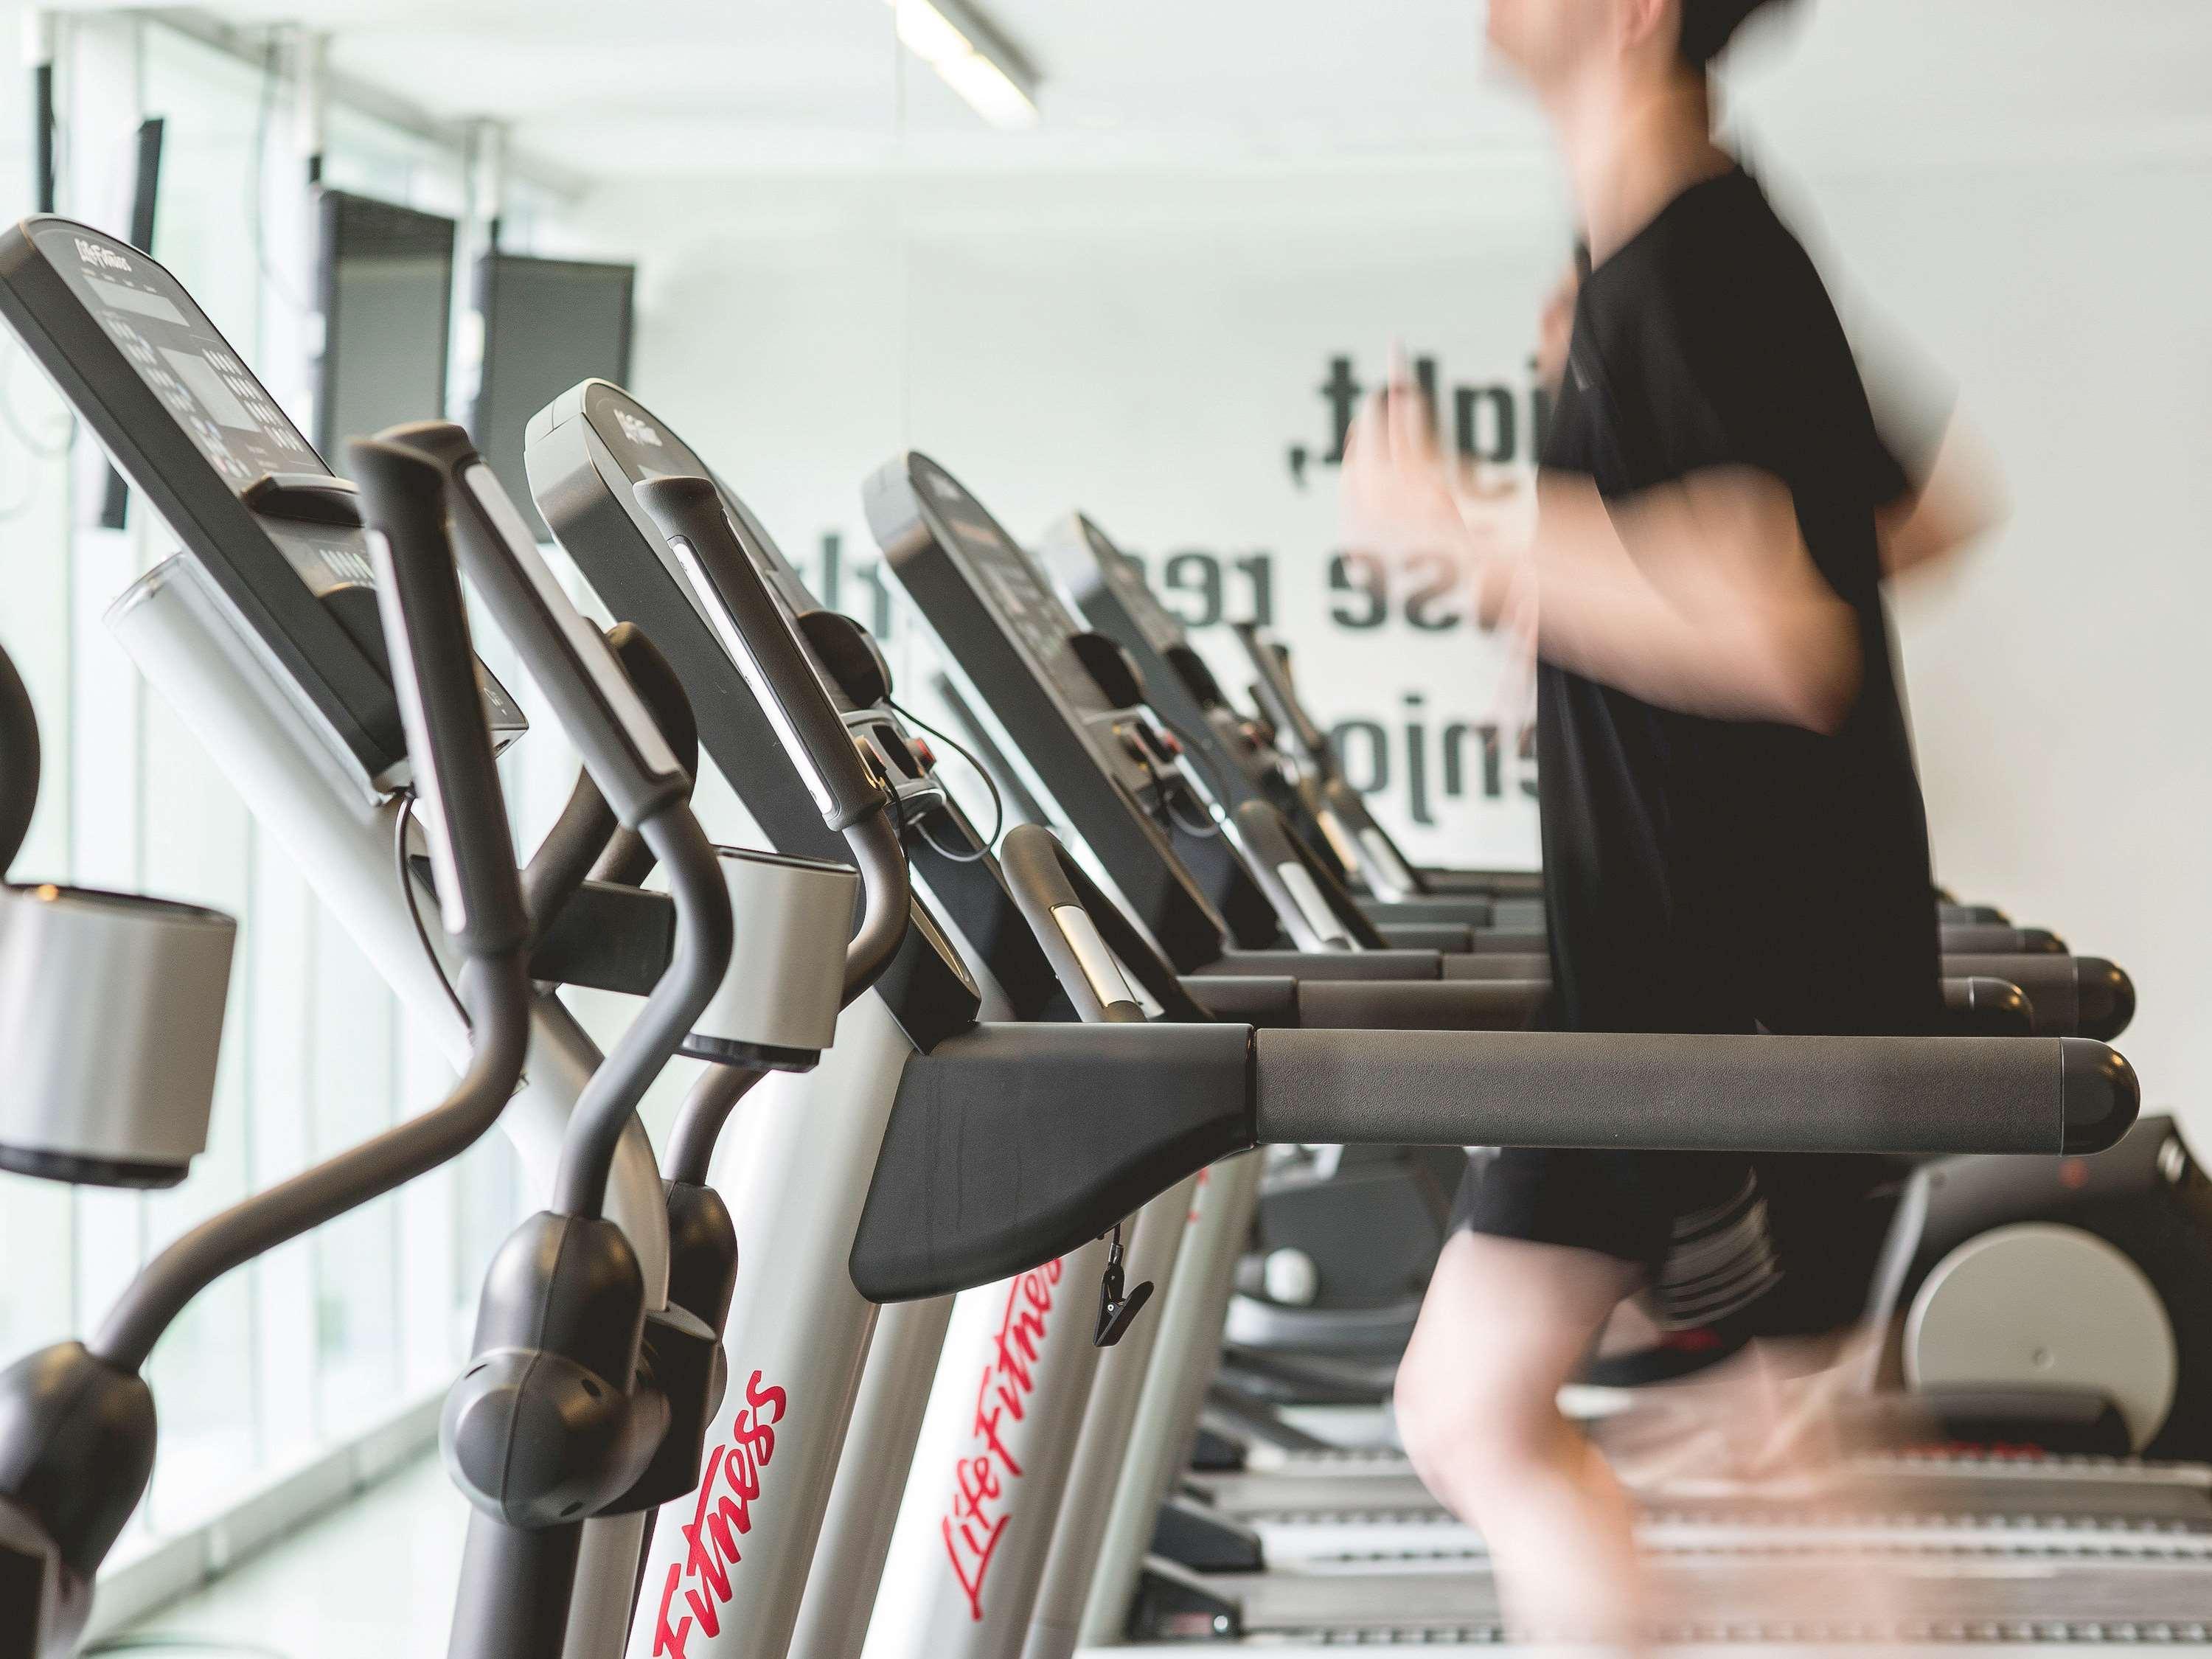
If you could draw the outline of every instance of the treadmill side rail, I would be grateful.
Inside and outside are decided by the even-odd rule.
[[[2094,1152],[2114,1144],[2136,1117],[2141,1089],[2125,1060],[2100,1043],[2077,1038],[1738,1036],[1443,1031],[1364,1032],[1305,1030],[1257,1032],[1255,1133],[1261,1143],[1425,1144],[1765,1152],[1860,1152],[1910,1155],[1949,1152],[2057,1154]]]
[[[1911,1038],[1267,1029],[1159,1024],[980,1027],[907,1064],[850,1260],[860,1293],[878,1303],[948,1293],[1025,1272],[1102,1234],[1159,1192],[1218,1158],[1257,1144],[1480,1145],[1768,1152],[2078,1154],[2111,1146],[2136,1118],[2141,1090],[2125,1060],[2102,1044],[2080,1038]]]
[[[865,1297],[879,1304],[945,1294],[1026,1272],[1104,1233],[1168,1188],[1217,1159],[1252,1146],[1249,1026],[1162,1024],[982,1025],[907,1062],[851,1255],[853,1282]]]

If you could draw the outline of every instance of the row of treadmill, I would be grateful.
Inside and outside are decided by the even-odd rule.
[[[40,216],[0,234],[0,312],[179,547],[113,602],[108,626],[455,1069],[454,1091],[395,1128],[216,1215],[155,1256],[100,1327],[0,1373],[0,1657],[60,1659],[99,1633],[96,1576],[145,1489],[159,1435],[144,1361],[175,1316],[217,1276],[447,1160],[495,1127],[515,1144],[535,1209],[496,1255],[440,1428],[444,1463],[471,1508],[448,1652],[505,1659],[1065,1659],[1079,1649],[1249,1642],[1277,1650],[1511,1644],[1480,1539],[1435,1509],[1389,1439],[1388,1389],[1467,1149],[1531,1145],[1856,1155],[1884,1160],[1857,1236],[1834,1242],[1869,1335],[1840,1395],[1851,1453],[1792,1486],[1696,1470],[1638,1492],[1669,1644],[2212,1642],[2212,1184],[2112,1047],[2134,1010],[2125,974],[1982,906],[1942,904],[1949,1030],[1893,1038],[1553,1034],[1524,1029],[1549,987],[1539,878],[1414,867],[1349,788],[1273,642],[1246,629],[1250,702],[1223,688],[1133,562],[1080,515],[1024,546],[941,465],[903,453],[863,485],[870,529],[938,646],[944,674],[903,693],[864,628],[825,609],[711,463],[621,387],[587,381],[535,417],[526,457],[533,503],[611,630],[591,624],[465,432],[428,422],[349,444],[343,477],[316,454],[175,278],[141,252],[86,226]],[[58,1181],[153,1188],[182,1181],[205,1141],[235,927],[202,908],[40,883],[0,892],[0,1045],[32,1085],[0,1105],[0,1166]],[[530,721],[477,648],[490,630],[581,764],[558,820],[518,866],[497,764]],[[37,797],[37,725],[13,672],[0,675],[0,857],[12,864]],[[1699,1386],[1680,1343],[1594,1365],[1578,1408]],[[978,828],[902,702],[926,701],[993,781],[1011,825]],[[602,1047],[562,1001],[566,986],[625,994],[630,1019]],[[677,1057],[702,1063],[658,1145],[636,1108]],[[708,760],[738,805],[693,799]]]

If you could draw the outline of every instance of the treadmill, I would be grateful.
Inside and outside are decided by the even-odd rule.
[[[878,471],[863,489],[871,526],[888,563],[945,647],[957,708],[989,716],[985,754],[1086,849],[1099,872],[1182,974],[1511,983],[1486,998],[1437,991],[1433,1024],[1475,1006],[1498,1012],[1534,1006],[1530,989],[1549,978],[1540,933],[1444,921],[1379,922],[1352,902],[1324,856],[1290,832],[1263,782],[1238,785],[1254,761],[1241,762],[1217,720],[1173,700],[1189,689],[1182,652],[1131,649],[1125,640],[1151,637],[1173,644],[1172,619],[1157,602],[1146,605],[1141,575],[1085,520],[1084,556],[1117,571],[1115,609],[1150,616],[1151,635],[1133,628],[1108,635],[1074,616],[1042,562],[1008,534],[954,477],[927,456],[909,455]],[[1947,919],[1947,972],[2051,988],[2051,1006],[2082,1016],[2111,1011],[2124,996],[2113,969],[2093,958],[2073,959],[2040,931],[1966,921],[1962,912]],[[942,512],[958,535],[922,534],[920,503]],[[1325,948],[1285,954],[1277,926],[1299,930]],[[1211,822],[1195,823],[1187,815],[1193,801],[1212,801]],[[1304,719],[1312,755],[1327,757],[1326,739]],[[1987,1010],[1958,994],[1970,1030]],[[1286,710],[1296,708],[1285,674],[1277,678]]]
[[[1214,771],[1237,767],[1252,788],[1280,799],[1286,775],[1334,774],[1327,740],[1297,701],[1284,653],[1254,629],[1242,634],[1261,684],[1255,688],[1283,730],[1294,734],[1304,763],[1284,762],[1264,726],[1256,732],[1231,709],[1176,616],[1152,592],[1136,562],[1121,551],[1096,522],[1078,513],[1059,522],[1040,539],[1039,556],[1082,606],[1087,620],[1131,651],[1171,728],[1193,744],[1214,743]],[[1335,1473],[1381,1477],[1369,1498],[1346,1484],[1322,1482],[1300,1503],[1289,1482],[1200,1476],[1224,1507],[1274,1516],[1305,1509],[1434,1510],[1389,1450],[1297,1443],[1306,1437],[1291,1430],[1261,1455],[1270,1468],[1310,1475]],[[2039,1029],[2112,1037],[2125,1029],[2134,1012],[2134,989],[2124,974],[2108,961],[2038,951],[2007,957],[1947,956],[1947,969],[2003,976],[2034,988],[2031,1000]],[[2094,1182],[2112,1187],[2107,1209],[2122,1206],[2124,1192],[2154,1195],[2172,1186],[2148,1167],[2158,1157],[2187,1158],[2171,1123],[2146,1121],[2132,1136],[2133,1151],[2100,1163]],[[1941,908],[1949,944],[1987,942],[1980,929],[2007,925],[1994,909],[1945,903]],[[1989,1172],[1964,1164],[1932,1172],[1923,1185],[1989,1184]],[[1943,1253],[1964,1241],[1957,1224],[1933,1227],[1934,1253],[1917,1265],[1923,1276]],[[1900,1317],[1919,1278],[1888,1287],[1887,1311]],[[2131,1250],[2165,1249],[2154,1230],[2127,1241]],[[2031,930],[2014,943],[2048,943]],[[2197,1445],[2185,1441],[2185,1455],[2198,1455]]]
[[[944,642],[960,703],[994,720],[1006,740],[991,744],[1033,775],[1060,827],[1077,833],[1101,875],[1179,972],[1250,976],[1300,973],[1340,980],[1498,980],[1502,976],[1479,956],[1486,945],[1465,923],[1380,927],[1342,897],[1323,866],[1291,838],[1255,842],[1272,829],[1266,803],[1222,799],[1226,771],[1213,779],[1148,703],[1148,686],[1121,646],[1075,618],[1038,564],[934,462],[915,455],[880,471],[864,488],[864,505],[888,563]],[[919,532],[918,502],[950,514],[964,533],[950,542]],[[1462,1006],[1515,1000],[1499,991],[1460,996]],[[1526,987],[1516,954],[1508,979]]]
[[[704,471],[697,457],[671,447],[678,442],[665,425],[614,388],[596,385],[580,388],[549,410],[532,433],[532,468],[550,520],[593,582],[620,613],[646,623],[667,647],[704,707],[717,708],[732,694],[715,691],[717,684],[736,689],[738,676],[693,587],[634,523],[609,517],[605,499],[621,500],[618,489],[584,489],[591,477],[609,487],[670,471]],[[834,690],[846,683],[827,665],[842,647],[835,621],[813,610],[796,577],[738,500],[724,491],[723,505],[795,626],[815,650],[816,669]],[[704,733],[711,750],[720,731],[727,768],[744,779],[748,806],[782,831],[819,835],[815,815],[802,810],[788,826],[779,817],[778,800],[802,801],[804,793],[758,771],[757,751],[738,747],[743,727],[708,721]],[[884,765],[894,770],[912,767],[910,750],[885,730],[892,722],[880,711],[871,716],[840,690],[843,716]],[[954,921],[963,932],[998,944],[1002,952],[1028,943],[1026,934],[999,926],[988,902],[979,908],[955,907]],[[933,886],[974,878],[978,868],[972,839],[962,858],[941,861],[924,874]],[[1030,972],[1017,954],[994,965],[1010,986],[1050,983],[1048,975]],[[933,856],[930,837],[912,836],[908,842],[920,865]],[[650,452],[635,434],[651,432],[655,441]]]
[[[1502,897],[1541,897],[1541,872],[1459,872],[1415,867],[1366,809],[1364,798],[1344,780],[1331,741],[1306,711],[1291,679],[1288,652],[1252,622],[1232,625],[1255,674],[1250,691],[1260,710],[1294,760],[1301,789],[1343,866],[1377,896],[1401,901],[1471,893]]]
[[[1072,637],[1079,626],[1060,613],[1061,635],[1055,639],[1040,619],[1054,617],[1054,598],[1008,537],[939,468],[908,457],[871,482],[871,514],[889,560],[928,617],[959,655],[968,655],[970,690],[990,704],[1041,777],[1075,775],[1055,793],[1079,791],[1085,783],[1073,761],[1102,747],[1079,736],[1065,742],[1066,756],[1043,751],[1052,730],[1039,710],[1051,708],[1053,688],[1038,664],[1082,662]],[[1356,1509],[1354,1488],[1339,1477],[1309,1496],[1331,1509]],[[1012,596],[1018,615],[994,640],[988,614],[993,594]],[[1428,1502],[1409,1477],[1384,1478],[1387,1486],[1403,1481],[1412,1493],[1384,1494],[1380,1501],[1400,1509]],[[937,504],[941,524],[924,534],[910,500],[927,497]],[[1949,1502],[1956,1483],[1939,1486],[1930,1502]],[[912,497],[898,496],[902,485]]]
[[[1416,890],[1409,868],[1378,830],[1375,848],[1360,861],[1346,860],[1362,847],[1312,783],[1318,774],[1310,755],[1327,752],[1326,740],[1290,695],[1279,699],[1306,741],[1289,749],[1285,720],[1255,720],[1235,708],[1179,617],[1153,591],[1141,569],[1092,520],[1078,512],[1055,523],[1037,539],[1036,556],[1093,628],[1130,653],[1160,720],[1186,745],[1203,755],[1207,778],[1224,780],[1231,809],[1255,799],[1273,804],[1294,822],[1302,838],[1341,878],[1364,889],[1360,907],[1378,921],[1462,923],[1522,932],[1540,931],[1546,924],[1541,895],[1521,896],[1527,872],[1479,872],[1471,877],[1495,890],[1443,894]]]
[[[1513,1138],[1530,1132],[1521,1079],[1488,1073],[1487,1063],[1518,1054],[1571,1066],[1575,1053],[1623,1046],[1475,1032],[1422,1033],[1412,1055],[1400,1036],[1283,1028],[1276,1019],[1264,1029],[1164,1024],[1115,1030],[1049,1024],[950,1030],[908,1058],[849,1263],[854,1279],[870,1296],[890,1299],[943,1293],[1030,1268],[1073,1245],[1182,1170],[1255,1139],[1291,1139],[1325,1130],[1329,1139]],[[678,572],[677,538],[641,536],[623,501],[645,478],[697,471],[696,457],[672,452],[672,434],[613,389],[599,385],[556,405],[532,436],[532,476],[550,520],[620,611],[652,615],[704,709],[744,694],[745,659],[699,611],[700,589]],[[1759,1040],[1755,1048],[1723,1045],[1745,1059],[1820,1055],[1796,1085],[1851,1074],[1855,1054],[1911,1055],[1950,1079],[1932,1115],[1850,1129],[1832,1120],[1816,1133],[1912,1139],[1983,1109],[2009,1118],[2018,1108],[1982,1066],[2034,1050],[2076,1072],[2094,1061],[2087,1114],[2109,1115],[2108,1091],[2125,1080],[2094,1047],[2003,1043],[1970,1053],[1949,1042],[1848,1045]],[[877,718],[857,688],[868,677],[832,619],[805,609],[804,595],[733,496],[719,491],[720,514],[810,647],[814,671],[843,698],[842,717],[856,738],[872,738]],[[1067,918],[1098,901],[1094,892],[1050,913],[1061,947],[1090,963],[1101,945],[1126,962],[1148,956],[1149,947],[1109,910],[1097,909],[1090,930]],[[1761,1085],[1756,1123],[1696,1132],[1766,1139],[1787,1129],[1794,1111]],[[1723,1057],[1711,1043],[1629,1039],[1624,1047],[1705,1062]],[[1648,1089],[1640,1085],[1612,1121],[1629,1134],[1650,1133]],[[1702,1074],[1695,1085],[1701,1111],[1729,1090]],[[1171,1000],[1177,994],[1172,969],[1158,962],[1150,984]],[[1583,1133],[1547,1106],[1539,1133]],[[653,430],[653,454],[622,451],[640,428]],[[1443,1094],[1418,1080],[1439,1063],[1452,1075]],[[1003,1151],[1010,1142],[1025,1145],[1012,1188]],[[2049,1145],[2049,1125],[2022,1144]]]
[[[1012,1040],[973,1024],[975,989],[955,961],[940,963],[945,997],[907,1005],[938,1026],[931,1042],[909,1042],[892,1122],[852,1272],[880,1296],[925,1295],[1024,1269],[1079,1243],[1135,1197],[1212,1153],[1266,1139],[1512,1139],[1607,1129],[1659,1145],[1862,1146],[2051,1152],[2106,1143],[2136,1112],[2134,1081],[2117,1057],[2095,1044],[1996,1041],[1966,1049],[1954,1042],[1547,1037],[1475,1032],[1395,1034],[1162,1025],[1111,1032],[1054,1024],[1020,1027]],[[359,613],[359,587],[327,550],[345,544],[342,488],[311,466],[302,477],[262,485],[239,477],[307,548],[283,555],[296,579],[306,568],[340,575],[315,597],[341,628]],[[329,796],[325,830],[302,841],[340,871],[317,870],[339,887],[356,848],[380,878],[390,855],[386,824],[362,816],[304,767],[299,792]],[[263,530],[198,483],[161,498],[164,513],[195,545]],[[1058,1114],[1018,1184],[1008,1186],[996,1124],[1042,1104]],[[336,702],[326,710],[334,765],[350,751],[353,785],[379,775],[376,720],[349,726]],[[196,479],[226,448],[221,433],[177,422],[176,468],[152,461],[149,477]],[[91,417],[169,434],[168,415],[115,410],[112,388],[82,388]],[[222,596],[223,626],[252,627],[284,590],[282,584]],[[161,595],[148,590],[118,621],[149,655],[167,635],[150,632]],[[640,1237],[666,1218],[649,1157],[635,1166]],[[560,1075],[559,1033],[547,1029],[531,1060],[534,1073]],[[64,263],[77,231],[41,220],[34,234]],[[750,766],[781,751],[773,719],[754,709],[763,746],[742,757]],[[804,1299],[750,1259],[747,1275],[778,1300]],[[975,1084],[1026,1076],[1034,1083],[1022,1100]],[[434,977],[410,934],[400,945],[420,981]],[[397,915],[376,918],[378,943],[408,932]],[[139,312],[105,317],[108,333],[140,330]],[[193,667],[209,686],[228,684],[212,655]],[[793,1419],[779,1460],[796,1456],[805,1423]],[[1060,1060],[1042,1077],[1054,1091],[1035,1088],[1040,1047]],[[275,678],[260,657],[240,657],[231,668]],[[254,779],[269,799],[285,799],[285,780]],[[1826,1093],[1839,1086],[1856,1106],[1839,1115]],[[261,641],[281,657],[288,630],[271,629]],[[839,1125],[808,1123],[810,1139],[829,1139]],[[69,278],[37,276],[44,290],[62,294]],[[759,1565],[768,1508],[748,1554]],[[173,658],[160,666],[183,684],[187,666]],[[237,702],[242,728],[266,716]],[[963,1206],[967,1192],[992,1202]]]
[[[1328,1440],[1364,1419],[1346,1419],[1337,1406],[1376,1395],[1374,1362],[1394,1360],[1409,1326],[1410,1308],[1384,1308],[1383,1281],[1407,1282],[1395,1250],[1368,1261],[1377,1237],[1397,1241],[1419,1224],[1408,1199],[1432,1176],[1361,1162],[1334,1171],[1293,1168],[1271,1178],[1247,1278],[1231,1307],[1228,1336],[1235,1385],[1214,1403],[1227,1429],[1309,1453],[1318,1468],[1359,1468],[1361,1456],[1321,1443],[1278,1415],[1285,1405],[1322,1413]],[[1306,849],[1336,874],[1335,849],[1352,841],[1312,784],[1334,767],[1327,740],[1298,702],[1283,652],[1253,630],[1243,635],[1276,724],[1253,720],[1233,708],[1178,617],[1097,522],[1079,512],[1059,521],[1037,539],[1036,557],[1094,628],[1122,647],[1134,661],[1152,708],[1237,812],[1264,800],[1291,819]],[[2019,988],[2040,1030],[2112,1037],[2132,1013],[2132,987],[2111,963],[2040,951],[1951,962],[1953,972]],[[1478,922],[1540,933],[1545,922],[1540,899],[1431,896],[1398,902],[1361,897],[1358,908],[1379,922]],[[2002,915],[1984,907],[1942,906],[1948,946],[2025,944],[2027,937],[1998,939],[1979,929],[2006,925]],[[1349,1241],[1361,1249],[1364,1283],[1313,1306],[1299,1298],[1345,1276]],[[1272,1237],[1292,1247],[1283,1267],[1296,1294],[1289,1303],[1267,1295]],[[1513,969],[1532,981],[1548,975],[1548,959],[1535,957]],[[1297,1270],[1316,1259],[1331,1269],[1310,1279]],[[1216,1455],[1234,1456],[1233,1444],[1216,1443]],[[1445,1197],[1458,1177],[1455,1170],[1443,1179]],[[1301,761],[1276,745],[1292,741]],[[1953,988],[1971,1004],[1972,986]]]

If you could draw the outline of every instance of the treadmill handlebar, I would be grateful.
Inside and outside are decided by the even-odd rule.
[[[1281,809],[1267,800],[1250,799],[1234,808],[1234,824],[1259,867],[1254,876],[1278,907],[1300,908],[1285,871],[1301,871],[1342,936],[1358,949],[1388,949],[1391,941],[1369,916],[1358,907],[1333,872],[1298,841]],[[1433,938],[1406,941],[1411,948],[1465,949],[1465,927],[1461,927],[1458,939],[1440,942]],[[1320,918],[1308,918],[1310,925],[1320,927]]]
[[[1978,975],[1964,977],[1948,977],[1942,981],[1947,1032],[1956,1035],[2007,1036],[2025,1036],[2037,1035],[2034,1006],[2018,985],[1993,977]]]
[[[1943,961],[1946,975],[1989,975],[2015,983],[2027,994],[2040,1030],[2055,1035],[2076,1035],[2111,1042],[2127,1030],[2136,1008],[2136,994],[2130,975],[2108,958],[2033,951],[2013,956],[1947,955]]]
[[[1385,1030],[1456,1030],[1526,1031],[1549,995],[1549,984],[1541,981],[1370,981],[1321,980],[1298,981],[1299,1024],[1320,1028]]]
[[[884,809],[890,797],[864,760],[730,522],[714,482],[697,476],[649,479],[633,487],[638,503],[653,521],[694,583],[724,644],[754,690],[812,793],[829,827],[842,831]]]
[[[471,577],[525,661],[621,823],[631,830],[690,791],[689,772],[599,629],[582,617],[547,566],[525,520],[463,427],[441,420],[394,426],[377,440],[414,453],[438,470],[458,550]]]
[[[1036,825],[1018,825],[1006,834],[1000,852],[1000,866],[1009,889],[1055,975],[1084,1022],[1104,1024],[1142,1024],[1146,1018],[1125,975],[1117,954],[1070,881],[1066,853],[1055,836]]]
[[[2101,1043],[2077,1038],[1755,1036],[1571,1033],[1281,1031],[1258,1034],[1254,1131],[1260,1142],[1411,1143],[1768,1152],[1978,1153],[2061,1154],[2100,1150],[2114,1143],[2137,1115],[2140,1085],[2125,1060]]]
[[[520,951],[529,939],[503,798],[473,664],[476,660],[447,528],[444,471],[411,449],[376,440],[356,440],[349,445],[349,461],[359,484],[395,689],[408,741],[415,792],[421,805],[447,931],[472,956],[499,956]]]
[[[979,1027],[907,1062],[850,1260],[855,1287],[878,1303],[943,1294],[1010,1277],[1076,1248],[1212,1160],[1265,1143],[1484,1145],[1747,1152],[2082,1153],[2112,1146],[2136,1118],[2140,1088],[2124,1059],[2101,1044],[2081,1039],[1726,1036],[1276,1029],[1158,1024]]]
[[[1145,1017],[1122,976],[1124,973],[1152,999],[1164,1020],[1202,1024],[1211,1018],[1157,947],[1071,856],[1056,836],[1037,825],[1024,824],[1010,829],[1000,841],[999,860],[1006,886],[1066,992],[1085,1020],[1134,1024]]]

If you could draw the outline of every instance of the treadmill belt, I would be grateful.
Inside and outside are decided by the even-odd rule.
[[[1927,1560],[1877,1552],[1654,1559],[1650,1563],[1659,1639],[1667,1643],[1818,1642],[1856,1644],[1996,1642],[2212,1644],[2212,1568],[2200,1559],[2168,1557],[2152,1545],[2137,1556],[2078,1560],[2065,1556]],[[1206,1585],[1240,1604],[1245,1633],[1334,1645],[1346,1642],[1489,1644],[1522,1639],[1504,1620],[1488,1572],[1439,1571],[1207,1577]]]
[[[1968,1554],[2029,1556],[2063,1553],[2077,1559],[2135,1555],[2154,1541],[2163,1553],[2212,1563],[2212,1529],[2177,1530],[2157,1522],[1996,1516],[1957,1519],[1873,1516],[1820,1522],[1784,1522],[1653,1515],[1638,1525],[1638,1545],[1647,1552],[1664,1554],[1837,1550],[1908,1551],[1926,1558]],[[1362,1567],[1383,1570],[1442,1564],[1474,1567],[1487,1559],[1487,1548],[1474,1530],[1441,1515],[1417,1522],[1372,1518],[1355,1522],[1260,1523],[1255,1527],[1267,1565],[1274,1571],[1328,1571]]]
[[[1860,1459],[1840,1467],[1834,1478],[1796,1486],[1723,1482],[1680,1484],[1639,1494],[1653,1518],[1828,1524],[1872,1518],[1894,1522],[1978,1520],[1997,1524],[2100,1524],[2212,1533],[2212,1472],[2201,1466],[2142,1464],[2117,1460],[1929,1458]],[[1189,1484],[1222,1513],[1250,1522],[1292,1522],[1308,1519],[1356,1523],[1364,1517],[1407,1523],[1449,1520],[1411,1473],[1273,1474],[1262,1472],[1226,1475],[1194,1474]]]

